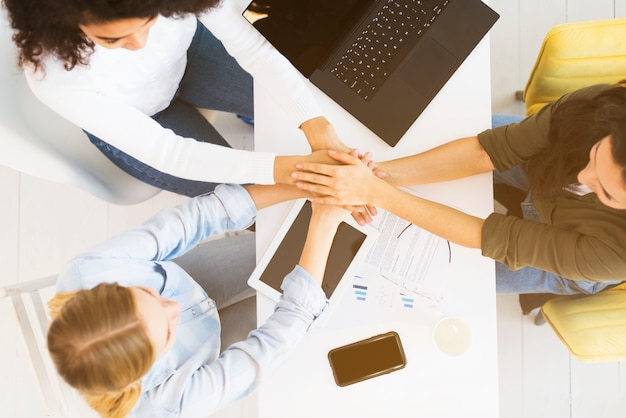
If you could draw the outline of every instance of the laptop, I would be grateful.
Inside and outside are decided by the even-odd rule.
[[[243,13],[244,17],[313,84],[335,101],[389,145],[395,146],[414,122],[497,20],[499,15],[479,0],[265,0],[262,14],[257,13],[259,5],[253,1]]]

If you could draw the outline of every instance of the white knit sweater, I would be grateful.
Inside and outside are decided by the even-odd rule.
[[[149,117],[169,106],[185,70],[187,51],[196,29],[196,18],[192,16],[182,19],[159,17],[151,29],[146,46],[140,50],[108,49],[96,45],[88,66],[78,66],[67,72],[58,60],[51,58],[44,62],[45,73],[26,71],[26,78],[31,89],[39,99],[66,119],[126,153],[158,170],[181,178],[214,182],[270,184],[274,182],[273,176],[274,154],[230,149],[181,137],[162,127]],[[296,126],[311,118],[322,115],[319,108],[301,75],[245,20],[232,0],[223,0],[221,5],[199,18],[215,36],[222,41],[228,51],[253,78],[270,92]]]

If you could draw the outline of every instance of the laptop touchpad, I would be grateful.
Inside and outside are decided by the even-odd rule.
[[[448,79],[452,71],[456,68],[457,58],[432,38],[428,37],[419,45],[400,70],[400,76],[405,82],[411,86],[419,93],[428,97],[432,96]]]

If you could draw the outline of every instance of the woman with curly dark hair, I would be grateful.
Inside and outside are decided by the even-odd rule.
[[[594,85],[568,94],[529,117],[485,131],[477,135],[453,141],[423,153],[378,164],[378,174],[384,173],[384,180],[364,170],[348,154],[334,153],[336,159],[346,166],[303,163],[297,173],[300,187],[326,197],[312,197],[313,201],[338,204],[372,204],[388,210],[421,227],[463,246],[480,249],[483,255],[496,260],[496,290],[503,293],[591,294],[626,280],[626,82],[613,85]],[[407,193],[394,186],[440,182],[493,171],[495,184],[506,184],[521,191],[526,198],[521,204],[523,213],[517,216],[494,213],[483,219]]]
[[[14,31],[14,40],[19,50],[18,62],[24,70],[29,86],[39,99],[62,116],[83,129],[93,144],[118,166],[140,180],[169,191],[192,196],[212,191],[216,183],[289,183],[293,157],[232,149],[217,131],[198,111],[197,107],[234,113],[247,118],[253,118],[252,77],[273,94],[293,123],[301,128],[313,151],[331,148],[347,150],[321,112],[310,91],[297,72],[242,16],[234,0],[2,0]],[[326,158],[322,151],[308,156],[312,159]]]

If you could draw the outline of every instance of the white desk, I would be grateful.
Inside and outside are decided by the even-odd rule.
[[[424,310],[405,313],[372,304],[355,304],[353,294],[345,293],[323,327],[315,329],[284,365],[273,376],[265,376],[259,392],[259,418],[341,417],[477,417],[486,418],[498,416],[498,384],[494,262],[482,257],[479,251],[453,245],[451,275],[447,294],[443,302]],[[379,161],[419,152],[455,138],[473,135],[490,126],[490,94],[489,43],[485,38],[411,128],[395,148],[391,148],[330,99],[313,87],[330,120],[345,144],[373,153]],[[398,331],[407,357],[407,365],[403,370],[345,387],[336,387],[326,354],[332,348],[391,330]],[[269,150],[282,154],[305,154],[309,152],[305,137],[299,130],[286,126],[284,113],[261,88],[255,87],[255,144],[257,150]],[[486,174],[456,181],[418,187],[419,191],[477,216],[486,217],[493,209],[491,174]],[[443,316],[458,316],[470,326],[472,339],[469,349],[462,356],[452,357],[438,351],[432,337],[433,325]],[[263,210],[259,214],[256,228],[258,258],[262,255],[291,204],[287,203]],[[263,323],[273,310],[274,303],[258,294],[258,323]]]

